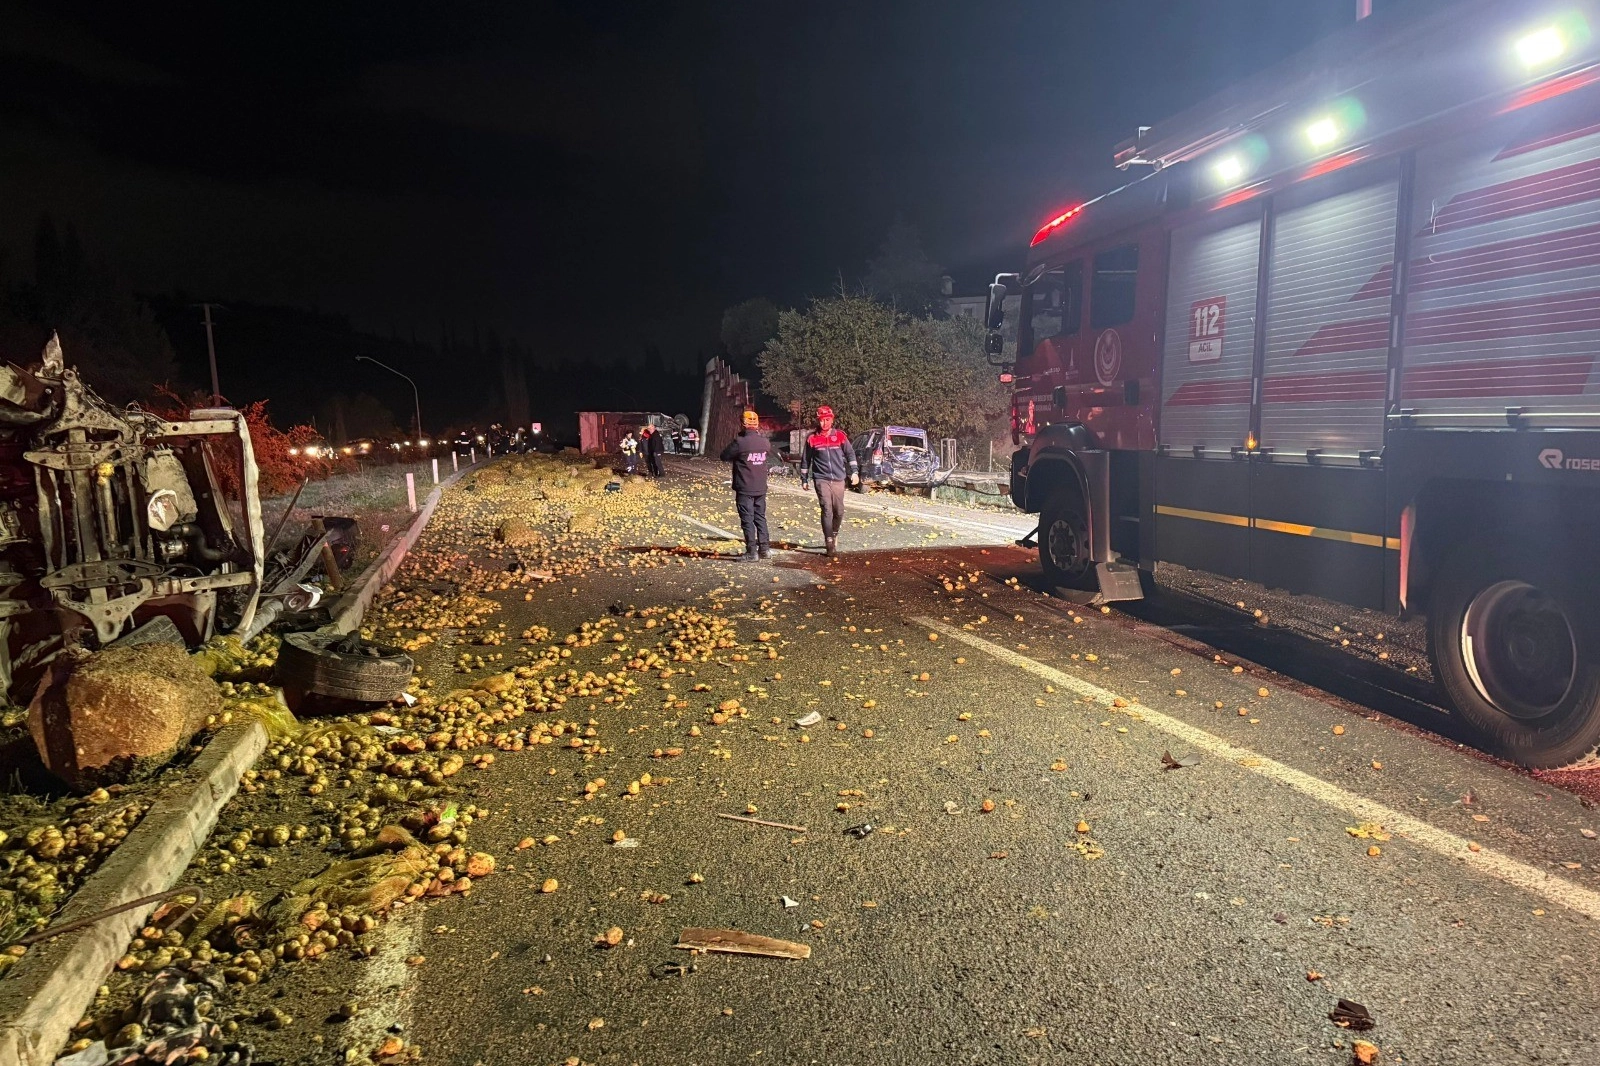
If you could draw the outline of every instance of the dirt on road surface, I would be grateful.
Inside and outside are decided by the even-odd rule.
[[[743,564],[724,470],[711,463],[676,463],[668,480],[606,489],[604,472],[536,476],[513,462],[454,488],[369,626],[374,636],[410,648],[419,661],[418,703],[345,720],[336,761],[302,736],[279,745],[228,811],[210,859],[189,873],[213,901],[250,892],[265,905],[337,861],[373,851],[373,835],[398,820],[420,850],[419,890],[322,940],[323,926],[226,987],[215,1010],[233,1039],[273,1062],[578,1063],[1349,1063],[1360,1053],[1396,1063],[1592,1063],[1600,1054],[1600,815],[1582,795],[1480,758],[1385,715],[1124,613],[1075,608],[1033,589],[1034,556],[1012,544],[1028,519],[851,495],[837,563],[822,558],[814,499],[774,491],[771,562]],[[676,949],[686,928],[724,928],[809,946],[805,960]],[[146,981],[137,958],[98,1004],[104,1026]],[[539,533],[512,546],[498,532],[508,517]],[[1375,1027],[1339,1011],[1341,998],[1364,1006]]]

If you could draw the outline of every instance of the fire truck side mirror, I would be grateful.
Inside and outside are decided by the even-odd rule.
[[[1002,328],[1004,320],[1004,303],[1009,287],[1004,283],[998,280],[989,286],[989,290],[985,315],[986,328],[991,331],[997,331]]]

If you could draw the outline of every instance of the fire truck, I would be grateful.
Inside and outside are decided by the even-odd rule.
[[[1115,151],[1119,167],[1147,169],[1125,187],[1052,216],[1033,237],[1024,273],[997,276],[987,310],[989,356],[1014,382],[1012,500],[1039,517],[1038,550],[1047,581],[1104,602],[1140,598],[1159,561],[1364,607],[1425,615],[1432,665],[1442,693],[1488,751],[1530,767],[1567,767],[1600,762],[1600,48],[1600,3],[1462,1],[1433,18],[1364,18],[1303,54],[1132,138]],[[1021,291],[1014,353],[1004,341],[1005,297]]]

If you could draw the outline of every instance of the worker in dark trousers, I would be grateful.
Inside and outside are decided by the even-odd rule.
[[[829,405],[821,405],[817,410],[819,431],[808,436],[803,450],[800,471],[802,488],[814,480],[819,503],[827,557],[834,558],[837,554],[837,535],[841,524],[846,478],[852,486],[859,483],[859,469],[856,455],[848,436],[834,426],[834,413]]]
[[[738,561],[749,562],[770,557],[770,546],[766,516],[766,500],[768,489],[767,462],[772,442],[760,431],[758,414],[753,410],[744,410],[742,418],[742,430],[721,453],[721,460],[732,464],[732,483],[746,549]]]
[[[649,426],[645,429],[647,436],[640,442],[644,452],[649,473],[652,477],[659,478],[664,477],[664,442],[663,435],[659,427]]]

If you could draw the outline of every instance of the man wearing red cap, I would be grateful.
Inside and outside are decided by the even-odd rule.
[[[846,477],[852,485],[859,484],[859,469],[856,455],[848,436],[834,426],[834,413],[829,405],[821,405],[817,410],[819,430],[808,437],[803,450],[800,472],[802,488],[813,480],[819,502],[827,555],[831,558],[837,556],[836,539],[841,524]]]
[[[769,558],[770,550],[766,516],[767,476],[767,461],[772,442],[760,432],[758,412],[746,409],[742,417],[742,430],[721,453],[721,460],[732,464],[732,482],[746,549],[738,561],[748,562]]]

